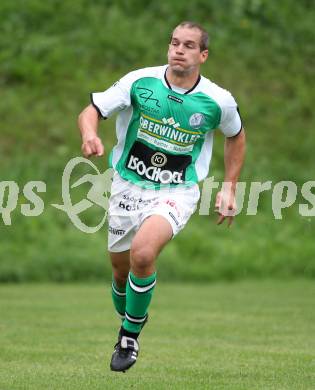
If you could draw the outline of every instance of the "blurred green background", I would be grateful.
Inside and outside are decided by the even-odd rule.
[[[300,196],[303,182],[314,180],[314,131],[315,8],[312,0],[282,0],[275,2],[264,0],[198,0],[188,3],[172,0],[159,2],[138,0],[120,1],[49,0],[10,1],[4,0],[0,2],[0,79],[1,97],[0,180],[15,180],[20,190],[17,209],[11,214],[12,224],[6,227],[0,217],[0,282],[45,281],[110,280],[111,272],[107,253],[107,226],[94,234],[85,234],[73,226],[66,214],[52,207],[50,203],[61,203],[61,175],[68,160],[80,154],[80,138],[76,123],[78,114],[89,102],[89,92],[104,90],[124,74],[136,68],[165,64],[169,36],[174,26],[183,20],[193,20],[201,23],[209,31],[211,40],[209,61],[202,68],[202,74],[232,92],[239,104],[247,133],[247,157],[242,177],[248,184],[252,181],[273,181],[292,180],[298,185],[298,198],[293,206],[283,211],[283,219],[275,220],[271,206],[271,190],[261,196],[257,216],[248,216],[242,211],[231,229],[215,225],[216,217],[213,212],[208,216],[195,215],[184,230],[163,251],[158,261],[159,280],[184,280],[201,281],[272,277],[283,278],[302,277],[313,278],[315,274],[314,218],[300,216],[298,203],[308,203]],[[21,214],[20,204],[27,203],[22,192],[24,185],[31,180],[46,181],[47,192],[40,195],[45,203],[45,210],[39,217],[26,217]],[[217,181],[223,181],[223,137],[217,133],[210,175]],[[101,123],[100,130],[107,154],[115,143],[114,118]],[[92,226],[99,224],[103,214],[101,208],[94,206],[81,217]],[[81,185],[74,194],[77,199],[85,198],[90,185]],[[94,160],[102,173],[107,167],[107,158]],[[82,167],[76,174],[80,177],[87,171]]]

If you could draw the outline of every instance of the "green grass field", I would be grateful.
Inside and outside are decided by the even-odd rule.
[[[187,284],[170,285],[161,283],[157,285],[150,312],[150,320],[140,337],[141,350],[137,364],[126,374],[109,372],[109,362],[119,323],[111,305],[109,286],[75,285],[0,285],[0,389],[127,389],[285,389],[314,389],[315,377],[315,312],[314,305],[315,287],[313,282],[302,281],[253,281],[205,285]]]

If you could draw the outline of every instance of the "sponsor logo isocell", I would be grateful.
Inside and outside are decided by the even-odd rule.
[[[134,155],[130,155],[130,158],[128,163],[127,168],[136,172],[139,176],[144,177],[151,181],[164,184],[169,184],[171,183],[176,184],[183,183],[182,176],[182,172],[168,170],[164,170],[159,167],[151,166],[147,167],[144,162]]]

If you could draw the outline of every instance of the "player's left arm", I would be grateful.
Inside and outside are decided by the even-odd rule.
[[[236,213],[236,201],[235,196],[237,184],[243,164],[245,155],[245,132],[243,126],[239,108],[233,96],[228,91],[221,89],[218,101],[221,109],[220,116],[219,128],[225,136],[224,157],[225,171],[224,182],[221,190],[217,195],[215,208],[219,215],[217,223],[220,224],[227,218],[228,222],[228,226],[230,226]]]
[[[221,224],[227,217],[228,221],[228,226],[230,226],[233,220],[236,209],[236,203],[235,199],[236,187],[245,158],[246,140],[244,127],[243,126],[237,135],[230,137],[226,137],[224,148],[224,159],[225,171],[224,184],[221,191],[218,193],[216,201],[216,211],[220,214],[217,223]]]

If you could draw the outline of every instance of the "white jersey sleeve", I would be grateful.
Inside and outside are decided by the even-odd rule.
[[[103,92],[99,92],[91,93],[91,102],[97,110],[101,116],[105,119],[109,117],[115,113],[129,107],[131,103],[130,98],[130,93],[132,86],[133,82],[139,77],[139,71],[133,71],[124,76],[112,86]]]
[[[218,127],[226,137],[232,137],[238,134],[242,128],[242,124],[240,116],[237,105],[233,97],[227,90],[224,99],[220,102],[221,108],[221,119]]]

